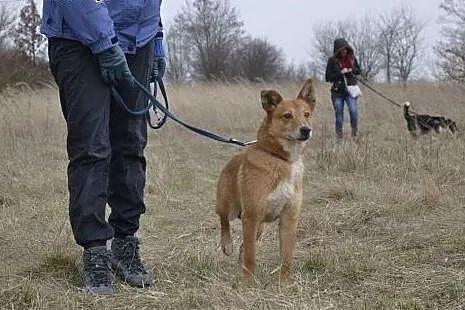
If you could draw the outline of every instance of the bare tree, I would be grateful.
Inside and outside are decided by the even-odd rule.
[[[448,80],[455,81],[461,83],[465,83],[465,2],[462,0],[443,0],[440,6],[443,15],[440,21],[441,25],[441,29],[442,39],[438,41],[434,49],[438,57],[439,57],[438,64],[440,70],[439,77]]]
[[[278,47],[270,43],[267,39],[261,38],[255,38],[249,37],[242,40],[242,43],[235,56],[236,62],[239,67],[239,75],[251,81],[261,80],[268,81],[278,78],[284,75],[285,71],[285,59],[284,52]]]
[[[311,66],[317,71],[319,76],[324,76],[325,71],[327,62],[329,57],[333,56],[333,45],[335,38],[343,36],[343,35],[338,27],[332,23],[326,23],[320,24],[313,27],[313,36],[311,58]]]
[[[168,28],[166,35],[167,53],[167,70],[166,74],[167,78],[175,82],[181,82],[186,81],[189,77],[191,69],[190,66],[191,61],[190,56],[190,50],[188,45],[186,45],[187,39],[178,25],[176,24]]]
[[[393,75],[398,79],[405,83],[406,83],[416,68],[418,64],[419,57],[423,49],[423,39],[422,34],[425,27],[425,22],[420,19],[411,7],[403,6],[399,10],[400,21],[398,34],[394,43],[394,47],[392,57],[392,63]]]
[[[383,13],[380,17],[378,25],[380,30],[379,45],[379,50],[381,55],[383,59],[383,66],[385,70],[387,83],[391,83],[392,79],[392,61],[395,45],[397,38],[399,30],[400,20],[400,16],[394,11],[384,15]]]
[[[39,30],[41,22],[41,18],[37,10],[36,4],[34,0],[28,0],[26,5],[20,10],[20,18],[16,26],[13,31],[14,43],[18,51],[30,58],[33,64],[36,64],[36,60],[41,47],[45,43],[45,38],[41,35]]]
[[[381,58],[377,41],[378,41],[380,34],[380,30],[374,17],[367,14],[357,22],[357,26],[352,28],[356,30],[349,34],[349,39],[352,43],[356,51],[359,64],[361,68],[361,77],[366,80],[374,80],[379,73],[382,65]]]
[[[380,17],[380,38],[379,43],[380,51],[383,57],[383,63],[386,74],[387,81],[391,83],[393,77],[405,82],[408,80],[418,64],[418,60],[423,47],[423,31],[425,27],[425,22],[419,18],[414,10],[408,6],[402,5],[395,8],[390,12]]]
[[[7,5],[6,3],[1,3],[0,6],[0,51],[4,51],[7,47],[8,44],[7,39],[8,35],[8,31],[14,22],[15,18],[15,17],[12,11]]]
[[[231,6],[228,0],[187,0],[186,4],[175,18],[174,23],[179,24],[180,29],[184,34],[187,41],[186,44],[191,47],[191,56],[193,70],[193,74],[199,77],[207,80],[229,78],[232,74],[232,66],[234,65],[231,61],[233,51],[238,47],[238,43],[243,34],[243,24],[240,20],[236,9]]]

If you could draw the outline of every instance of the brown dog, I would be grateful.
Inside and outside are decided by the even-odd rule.
[[[256,240],[261,236],[264,222],[272,222],[279,219],[279,226],[281,265],[281,281],[288,283],[291,279],[291,263],[296,241],[297,220],[300,213],[302,201],[302,181],[304,169],[302,154],[307,140],[312,136],[311,123],[316,100],[313,82],[310,78],[306,82],[295,100],[283,100],[282,96],[275,90],[265,90],[261,92],[261,100],[263,108],[266,112],[266,116],[259,129],[257,143],[241,153],[233,157],[221,172],[217,188],[217,198],[216,213],[220,216],[221,228],[221,245],[223,252],[227,255],[232,255],[233,248],[230,231],[230,220],[240,218],[242,222],[243,234],[243,243],[241,247],[240,256],[244,277],[249,279],[254,277],[255,265]]]

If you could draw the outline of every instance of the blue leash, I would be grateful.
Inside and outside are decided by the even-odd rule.
[[[131,115],[138,116],[148,115],[151,108],[158,108],[165,114],[160,124],[156,126],[150,126],[153,128],[160,128],[165,122],[167,117],[171,118],[171,119],[190,130],[198,134],[216,141],[243,146],[247,146],[256,143],[256,140],[247,142],[243,142],[233,138],[223,136],[219,134],[202,129],[191,125],[183,121],[169,111],[168,101],[165,87],[162,79],[157,79],[158,84],[166,105],[166,107],[157,100],[145,86],[135,79],[134,80],[136,85],[148,98],[150,102],[145,108],[139,111],[132,110],[124,103],[125,102],[113,86],[111,90],[111,93],[115,100]]]

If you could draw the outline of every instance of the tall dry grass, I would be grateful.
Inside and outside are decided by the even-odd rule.
[[[274,271],[280,265],[275,223],[267,227],[259,246],[257,284],[252,288],[241,283],[236,253],[241,229],[239,222],[233,224],[236,250],[234,257],[224,257],[218,247],[218,220],[214,212],[216,182],[221,168],[241,148],[211,141],[193,134],[170,121],[160,130],[150,132],[150,141],[146,153],[148,160],[148,175],[146,191],[147,213],[143,216],[140,234],[143,258],[156,277],[156,287],[148,289],[133,289],[116,282],[117,296],[104,299],[85,295],[81,290],[81,251],[74,243],[68,223],[65,144],[66,140],[65,126],[60,113],[56,88],[9,90],[0,95],[0,262],[0,309],[429,309],[464,309],[465,231],[464,227],[465,151],[464,135],[423,137],[414,142],[409,136],[400,110],[367,91],[360,103],[360,145],[353,144],[348,137],[340,147],[334,147],[333,118],[327,85],[319,85],[313,137],[305,154],[306,165],[303,212],[299,222],[298,241],[294,260],[295,284],[291,289],[279,289]],[[173,112],[190,123],[244,140],[253,140],[262,115],[258,92],[263,88],[277,88],[287,97],[294,97],[301,85],[290,83],[286,85],[228,85],[168,86]],[[456,120],[461,131],[465,105],[462,89],[437,84],[417,83],[405,89],[397,86],[377,86],[397,101],[409,100],[416,111],[450,116]]]

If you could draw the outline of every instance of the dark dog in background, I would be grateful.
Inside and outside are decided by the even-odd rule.
[[[417,137],[418,129],[421,134],[426,134],[432,132],[440,133],[446,130],[453,134],[457,131],[457,127],[455,122],[448,118],[440,116],[432,116],[424,114],[419,114],[413,113],[409,111],[410,103],[406,101],[403,106],[404,110],[404,117],[407,122],[407,127],[409,131],[413,136]]]

